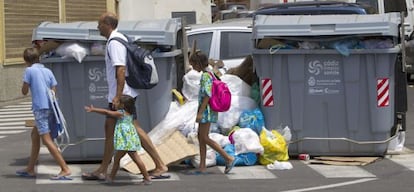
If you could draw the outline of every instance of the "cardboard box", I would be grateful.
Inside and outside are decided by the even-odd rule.
[[[323,156],[319,157],[314,157],[314,159],[309,161],[309,163],[314,164],[336,165],[345,165],[358,166],[362,166],[375,162],[380,157],[339,157],[331,156],[333,157],[327,156]]]
[[[198,148],[193,144],[189,143],[185,137],[177,130],[168,137],[158,145],[156,145],[156,149],[158,152],[161,158],[166,165],[169,165],[174,163],[179,162],[187,158],[194,156],[198,154]],[[121,167],[127,171],[134,174],[139,174],[140,172],[137,166],[129,157],[130,156],[125,156],[121,162]],[[145,153],[140,154],[140,158],[141,158],[145,165],[147,170],[150,171],[155,169],[155,165],[153,161],[147,152],[143,152]]]
[[[258,80],[258,78],[255,72],[253,64],[253,60],[251,55],[247,56],[246,56],[242,63],[238,66],[233,68],[231,68],[225,73],[235,75],[242,79],[244,82],[251,86]]]

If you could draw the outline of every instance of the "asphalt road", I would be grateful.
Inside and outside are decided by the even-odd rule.
[[[59,169],[45,150],[42,149],[39,164],[37,168],[38,174],[37,179],[23,179],[15,176],[15,171],[25,167],[30,148],[30,129],[21,127],[17,125],[10,124],[5,126],[14,129],[0,129],[0,192],[48,192],[57,191],[61,192],[82,191],[102,192],[125,191],[158,191],[162,192],[185,191],[203,192],[212,191],[236,191],[240,192],[263,191],[301,192],[306,191],[333,191],[337,192],[360,191],[374,191],[378,192],[399,191],[414,191],[414,185],[412,179],[414,175],[414,153],[408,153],[397,155],[389,155],[365,166],[350,166],[312,165],[292,158],[289,162],[293,165],[293,169],[287,170],[268,170],[265,166],[236,167],[230,175],[223,175],[223,167],[218,166],[209,168],[210,175],[186,175],[185,171],[192,169],[181,165],[170,166],[170,179],[154,181],[151,186],[141,186],[133,183],[140,181],[141,176],[132,175],[124,171],[119,172],[117,185],[109,186],[97,181],[82,181],[79,175],[85,171],[90,171],[98,166],[94,163],[70,163],[74,180],[70,181],[49,181],[49,175],[56,173]],[[407,127],[405,147],[414,150],[414,134],[412,130],[414,126],[414,88],[410,86],[408,95],[409,101],[409,110],[407,116]],[[0,125],[2,125],[2,119],[6,115],[2,115],[0,110]]]

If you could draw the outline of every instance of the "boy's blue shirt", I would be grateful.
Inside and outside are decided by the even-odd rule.
[[[49,105],[48,90],[57,85],[57,82],[54,75],[53,75],[52,71],[47,68],[42,64],[36,63],[31,66],[26,68],[23,77],[23,82],[30,84],[30,90],[32,98],[32,110],[49,109],[50,107]]]

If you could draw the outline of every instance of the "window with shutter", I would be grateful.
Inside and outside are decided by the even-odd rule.
[[[86,0],[65,0],[66,4],[65,9],[66,7],[66,22],[81,21],[96,21],[98,20],[100,15],[107,10],[106,7],[106,0],[90,0],[84,1]]]
[[[3,25],[4,29],[2,34],[0,30],[0,37],[1,45],[4,43],[4,48],[0,48],[1,53],[0,57],[4,57],[4,61],[2,64],[6,65],[11,64],[23,64],[22,53],[25,48],[31,46],[32,33],[34,28],[44,21],[56,22],[63,21],[67,22],[86,21],[97,21],[100,15],[107,10],[107,4],[111,7],[115,5],[112,3],[106,4],[111,0],[4,0],[3,8],[1,5],[0,15],[3,11]],[[64,4],[64,5],[60,11],[59,7],[60,2]]]
[[[22,53],[25,48],[31,46],[31,40],[33,28],[43,21],[59,22],[59,2],[55,0],[42,0],[41,3],[37,0],[4,0],[4,26],[5,48],[5,64],[9,63],[22,62]]]

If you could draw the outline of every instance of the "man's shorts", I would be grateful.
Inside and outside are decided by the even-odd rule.
[[[50,131],[49,124],[54,120],[53,115],[53,113],[51,109],[39,109],[41,110],[37,110],[33,111],[34,117],[36,122],[36,126],[39,134],[40,135],[48,134]]]
[[[137,118],[137,116],[136,107],[134,107],[131,112],[131,116],[132,115],[134,120],[138,119]],[[113,105],[114,104],[110,103],[108,105],[108,109],[113,111],[117,111],[116,110]],[[113,118],[115,117],[109,116],[106,117],[109,118]],[[136,97],[135,96],[134,101],[136,101]]]

